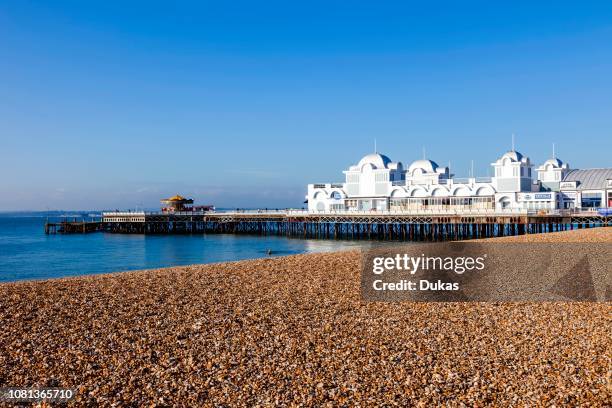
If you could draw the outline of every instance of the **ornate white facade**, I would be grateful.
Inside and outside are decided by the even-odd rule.
[[[359,211],[387,211],[406,212],[437,211],[480,212],[515,211],[544,211],[568,208],[580,208],[585,206],[578,191],[583,182],[579,180],[573,184],[574,192],[573,203],[565,200],[573,195],[567,190],[569,185],[563,181],[576,170],[570,170],[569,165],[556,158],[549,159],[534,171],[534,166],[527,157],[512,149],[491,164],[494,171],[494,177],[455,179],[447,167],[442,167],[433,161],[425,159],[416,160],[406,169],[401,162],[394,162],[385,155],[378,153],[369,154],[343,172],[345,176],[345,183],[308,184],[308,211],[315,212]],[[601,187],[595,189],[601,196],[600,204],[592,207],[612,207],[612,169],[600,169]],[[583,172],[593,170],[579,170]]]

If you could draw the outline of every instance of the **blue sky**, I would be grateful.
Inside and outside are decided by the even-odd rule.
[[[612,2],[349,2],[343,1],[191,2],[57,1],[3,1],[0,9],[0,210],[33,209],[87,209],[157,207],[159,198],[179,192],[221,207],[301,207],[307,182],[342,181],[342,170],[372,151],[375,138],[380,151],[406,164],[421,157],[424,146],[428,157],[451,167],[458,176],[466,176],[473,159],[477,175],[487,176],[490,163],[511,146],[511,134],[515,132],[517,148],[538,164],[551,155],[551,143],[556,142],[558,156],[577,168],[611,166],[612,145]]]

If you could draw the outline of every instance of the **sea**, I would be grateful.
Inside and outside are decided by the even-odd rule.
[[[260,236],[216,234],[168,235],[118,234],[99,232],[84,234],[44,234],[44,225],[47,219],[57,221],[62,215],[12,213],[0,214],[0,282],[47,279],[92,274],[196,264],[202,264],[316,252],[321,252],[363,247],[365,242],[351,241],[301,239],[273,236]]]

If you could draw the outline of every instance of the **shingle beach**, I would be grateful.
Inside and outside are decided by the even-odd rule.
[[[350,251],[271,258],[229,263],[121,273],[52,280],[0,284],[0,386],[63,386],[77,389],[74,405],[107,406],[312,406],[437,405],[462,406],[606,406],[612,401],[612,303],[366,303],[360,297],[360,252]],[[535,242],[612,242],[612,227],[502,239]]]

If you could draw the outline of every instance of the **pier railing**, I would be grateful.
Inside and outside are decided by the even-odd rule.
[[[431,240],[464,239],[553,231],[594,226],[612,226],[612,217],[594,210],[541,210],[474,208],[413,208],[402,210],[373,210],[365,211],[343,210],[311,211],[300,209],[276,209],[208,211],[162,212],[128,211],[104,212],[102,220],[94,222],[75,221],[45,224],[46,233],[81,233],[99,231],[122,233],[160,234],[199,233],[242,233],[266,235],[271,234],[311,238],[366,238],[412,240]]]
[[[529,211],[521,209],[442,209],[410,209],[406,210],[354,210],[348,211],[344,210],[336,211],[331,210],[321,211],[314,210],[308,211],[293,210],[288,213],[291,214],[323,214],[346,215],[527,215]]]
[[[571,216],[582,215],[586,216],[597,215],[599,209],[541,209],[537,210],[517,209],[461,209],[439,208],[424,208],[420,209],[392,210],[315,210],[293,209],[223,210],[210,211],[162,212],[129,211],[107,212],[102,212],[102,217],[126,217],[161,216],[165,215],[172,216],[239,215],[276,215],[299,216],[312,214],[321,215],[434,215],[538,215]]]

